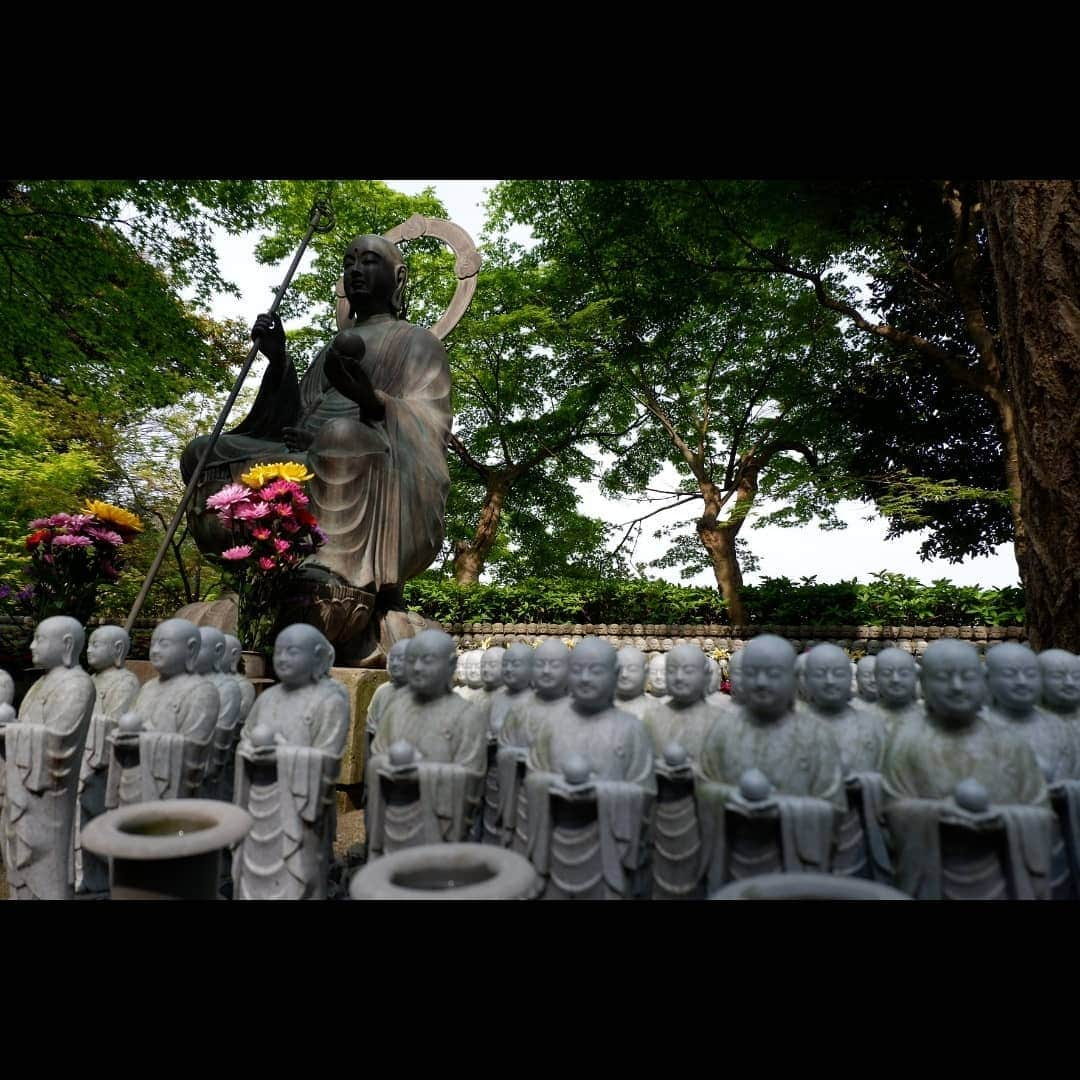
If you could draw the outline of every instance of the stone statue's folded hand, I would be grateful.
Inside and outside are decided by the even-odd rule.
[[[282,429],[282,439],[285,445],[289,450],[296,451],[308,450],[314,441],[314,435],[306,429],[288,426]]]
[[[385,407],[376,394],[370,378],[362,366],[363,344],[357,349],[350,338],[346,351],[339,350],[336,343],[348,332],[344,332],[336,337],[327,354],[323,370],[331,385],[344,396],[357,403],[365,420],[379,421],[385,418]]]
[[[280,319],[276,316],[263,313],[256,318],[251,334],[251,339],[274,368],[284,367],[286,360],[286,341],[284,329]]]

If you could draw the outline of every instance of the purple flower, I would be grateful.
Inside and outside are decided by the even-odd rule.
[[[111,530],[98,527],[86,528],[86,535],[96,540],[118,547],[122,546],[124,542],[123,538],[117,533]]]
[[[66,534],[60,534],[53,538],[52,545],[57,548],[62,547],[88,547],[92,545],[92,541],[89,536]]]
[[[22,602],[26,602],[32,599],[34,595],[34,588],[33,584],[29,584],[16,594],[16,600]]]
[[[10,586],[6,584],[0,584],[0,600],[6,600],[11,596],[12,590]]]
[[[248,558],[253,554],[253,548],[249,545],[237,545],[222,552],[222,558],[231,561],[236,561]]]

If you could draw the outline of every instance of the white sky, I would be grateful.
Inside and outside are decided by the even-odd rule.
[[[871,573],[883,570],[907,574],[926,582],[945,577],[959,584],[998,587],[1018,584],[1018,571],[1011,544],[998,548],[993,555],[953,565],[942,560],[920,561],[916,551],[925,534],[911,534],[886,542],[887,522],[878,516],[871,523],[862,519],[873,513],[872,506],[848,501],[837,508],[848,529],[825,532],[816,527],[752,529],[753,511],[741,533],[762,563],[759,573],[746,576],[749,584],[764,576],[797,578],[815,575],[820,583],[855,578],[866,581]],[[238,318],[251,322],[272,300],[271,287],[280,283],[290,260],[271,268],[256,263],[253,254],[255,235],[240,237],[222,236],[218,246],[223,276],[239,284],[243,298],[218,298],[212,309],[215,316]],[[392,188],[412,195],[431,185],[452,219],[478,242],[483,228],[486,192],[497,180],[387,180]],[[581,512],[616,524],[633,519],[652,507],[629,501],[616,501],[601,497],[595,484],[581,485]],[[634,554],[634,561],[646,562],[661,555],[663,542],[652,539],[652,533],[664,525],[690,518],[697,504],[690,503],[650,519]],[[648,570],[648,574],[679,582],[678,570]],[[715,585],[711,571],[691,579],[694,584]],[[528,233],[524,231],[512,235],[519,242],[527,241]]]

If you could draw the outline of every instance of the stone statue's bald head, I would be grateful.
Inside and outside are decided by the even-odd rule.
[[[515,643],[508,647],[503,654],[501,664],[502,680],[510,692],[518,692],[524,690],[530,685],[534,667],[534,651],[529,645],[522,643]]]
[[[1018,643],[1006,642],[989,649],[986,655],[986,678],[989,691],[995,703],[1008,713],[1021,714],[1029,713],[1039,702],[1042,691],[1042,681],[1040,665],[1035,653],[1028,646]]]
[[[942,720],[960,723],[973,719],[985,700],[987,691],[985,675],[977,652],[970,644],[952,639],[941,639],[931,643],[924,654],[921,672],[921,683],[928,712]]]
[[[631,700],[642,695],[645,687],[646,673],[646,657],[642,651],[632,646],[625,646],[618,650],[617,663],[618,676],[616,688],[616,696],[623,700]]]
[[[582,639],[571,652],[568,686],[575,705],[582,712],[596,712],[610,706],[613,700],[617,676],[616,668],[617,654],[613,645],[602,639],[590,636]]]
[[[849,701],[851,692],[851,668],[849,659],[843,649],[830,643],[816,645],[807,655],[804,671],[806,689],[810,699],[817,708],[827,711],[839,710]]]
[[[393,683],[398,686],[403,686],[406,682],[406,661],[409,638],[401,638],[393,644],[387,656],[387,669]]]
[[[686,705],[703,698],[708,688],[708,669],[707,658],[699,647],[689,644],[678,644],[666,654],[665,671],[665,683],[667,691],[676,703]]]
[[[36,666],[51,669],[58,666],[71,667],[76,665],[85,641],[85,635],[82,625],[74,618],[67,616],[54,616],[44,620],[37,625],[31,647],[32,659]]]
[[[0,669],[0,704],[5,704],[9,705],[13,703],[15,691],[14,681],[11,675],[4,669]]]
[[[1041,652],[1038,657],[1042,676],[1043,702],[1055,711],[1070,713],[1080,705],[1080,657],[1066,650],[1060,649],[1048,649]]]
[[[533,685],[538,695],[549,700],[559,697],[566,693],[570,653],[564,643],[557,638],[547,638],[535,649],[533,671]]]
[[[882,649],[874,658],[875,684],[879,699],[887,708],[898,709],[908,705],[915,700],[918,675],[914,657],[904,650],[893,647]]]
[[[130,639],[128,633],[122,627],[114,625],[103,625],[91,632],[87,646],[87,664],[97,673],[113,667],[122,669],[130,648]]]
[[[739,676],[742,685],[741,700],[755,715],[770,719],[779,718],[793,706],[795,694],[795,651],[788,641],[775,635],[766,634],[756,637],[749,641],[743,650],[744,655]]]
[[[220,629],[210,626],[203,626],[199,628],[200,642],[200,650],[197,658],[196,669],[200,674],[208,674],[221,671],[224,663],[226,644],[224,633]]]
[[[426,630],[410,639],[406,654],[406,678],[413,691],[423,698],[429,699],[450,691],[453,673],[457,663],[456,647],[452,636],[437,630]]]

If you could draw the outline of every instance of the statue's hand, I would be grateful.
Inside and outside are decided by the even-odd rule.
[[[327,355],[324,366],[324,373],[331,384],[344,396],[357,403],[365,419],[374,420],[382,420],[385,416],[385,408],[376,396],[370,378],[359,362],[362,352],[353,354],[338,352],[332,344]]]
[[[283,427],[282,432],[282,437],[287,449],[294,451],[301,451],[309,449],[314,441],[314,435],[305,429],[294,427]]]
[[[251,336],[253,342],[258,346],[259,350],[269,361],[272,367],[278,368],[284,366],[286,362],[286,341],[284,329],[280,319],[276,316],[263,313],[258,316],[252,329]]]

